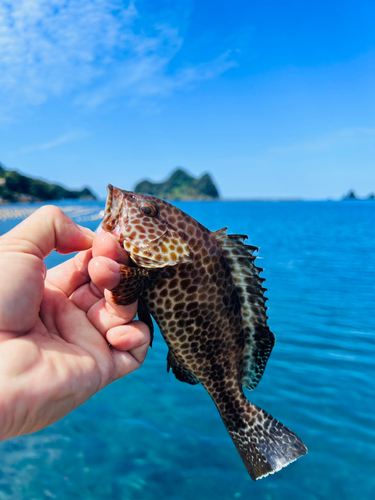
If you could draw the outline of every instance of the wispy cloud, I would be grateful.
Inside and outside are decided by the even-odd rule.
[[[174,74],[169,75],[167,71],[170,58],[161,56],[157,54],[151,54],[124,62],[120,68],[116,69],[115,73],[107,84],[99,85],[95,89],[80,93],[75,101],[90,107],[94,107],[115,97],[124,96],[130,96],[133,102],[145,98],[160,96],[166,96],[179,89],[191,89],[200,82],[214,78],[237,64],[229,58],[231,53],[227,52],[211,62],[178,69]]]
[[[310,153],[317,153],[338,145],[343,142],[347,144],[350,142],[357,143],[363,141],[373,140],[375,136],[375,128],[367,127],[355,127],[338,130],[316,138],[310,141],[304,141],[292,144],[279,146],[275,146],[269,149],[269,153],[274,154]]]
[[[89,106],[95,106],[105,101],[121,96],[136,98],[165,95],[177,89],[188,88],[204,80],[214,78],[235,65],[229,53],[223,54],[213,61],[193,66],[184,65],[171,73],[170,63],[183,44],[183,40],[177,28],[165,22],[151,25],[139,15],[134,1],[112,0],[16,0],[3,0],[0,4],[0,84],[4,101],[11,104],[40,104],[53,97],[71,94],[76,101]]]
[[[77,141],[89,136],[88,133],[81,131],[73,131],[68,133],[67,133],[47,142],[42,143],[28,146],[17,152],[18,153],[27,153],[35,151],[39,151],[51,149],[62,145],[71,142]]]

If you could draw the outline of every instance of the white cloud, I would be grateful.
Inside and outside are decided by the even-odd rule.
[[[121,96],[136,98],[167,94],[175,89],[185,88],[200,81],[215,77],[234,65],[228,53],[209,63],[177,69],[172,75],[169,70],[169,64],[184,42],[177,29],[166,23],[150,26],[145,19],[141,19],[133,1],[126,2],[119,0],[0,0],[0,83],[2,98],[9,105],[30,104],[41,104],[51,97],[72,94],[78,102],[94,106],[104,101]]]

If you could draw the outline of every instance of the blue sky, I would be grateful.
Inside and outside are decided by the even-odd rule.
[[[375,4],[372,0],[318,0],[314,2],[263,0],[201,1],[183,0],[16,0],[0,0],[0,161],[10,168],[76,188],[88,185],[104,198],[107,182],[129,190],[141,179],[162,180],[178,165],[195,175],[211,172],[224,198],[269,198],[338,199],[351,188],[363,196],[375,190]]]

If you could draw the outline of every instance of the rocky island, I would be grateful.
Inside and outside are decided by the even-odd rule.
[[[160,183],[156,183],[146,180],[141,181],[135,186],[134,191],[140,193],[145,193],[165,199],[174,200],[210,200],[219,199],[219,193],[210,175],[207,173],[198,178],[193,177],[179,167],[172,173],[168,179]]]
[[[31,178],[16,171],[7,169],[0,163],[0,204],[7,203],[21,203],[38,202],[65,199],[80,199],[95,200],[96,196],[91,192],[89,188],[85,188],[81,190],[69,190],[57,184],[50,183],[37,179]]]
[[[350,190],[347,194],[342,197],[342,200],[375,200],[375,195],[372,193],[370,193],[367,197],[363,198],[357,196],[355,192],[352,190]]]

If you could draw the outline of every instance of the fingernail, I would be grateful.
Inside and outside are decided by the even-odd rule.
[[[89,285],[92,292],[95,295],[99,298],[102,298],[104,294],[103,293],[91,280]]]
[[[120,275],[120,264],[113,260],[108,258],[106,258],[106,264],[108,267],[111,272],[112,270],[112,272]]]
[[[107,269],[107,273],[106,281],[107,279],[107,284],[106,288],[111,289],[117,286],[120,282],[121,277],[120,272],[120,264],[113,260],[105,257],[98,257],[98,260],[103,260]]]
[[[101,223],[97,228],[96,227],[95,234],[99,235],[98,234],[104,233],[104,229],[103,229]]]
[[[77,225],[77,226],[81,232],[93,239],[95,238],[95,233],[93,231],[86,227],[79,225]]]

